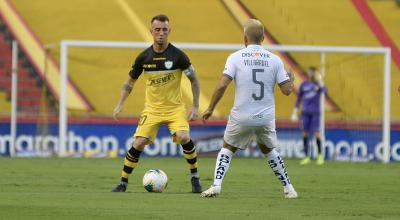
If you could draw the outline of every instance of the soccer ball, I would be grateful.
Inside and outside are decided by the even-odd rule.
[[[159,169],[151,169],[144,174],[143,181],[144,188],[149,192],[156,192],[160,193],[164,191],[164,190],[167,186],[168,180],[168,178],[165,172]]]

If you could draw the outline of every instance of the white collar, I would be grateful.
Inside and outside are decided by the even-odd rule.
[[[251,44],[246,46],[248,47],[246,48],[263,48],[263,46],[261,45],[255,44]]]

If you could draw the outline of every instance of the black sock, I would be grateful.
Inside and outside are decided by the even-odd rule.
[[[124,160],[124,166],[121,175],[121,182],[128,183],[128,179],[129,173],[130,175],[135,167],[136,167],[140,157],[140,153],[141,155],[142,151],[137,150],[133,147],[131,147],[129,151],[128,151]]]
[[[321,142],[320,138],[316,138],[316,141],[318,150],[318,154],[322,154]]]
[[[308,137],[303,137],[303,146],[306,157],[307,157],[311,156],[309,154],[309,146]]]
[[[189,166],[191,174],[195,176],[198,175],[197,164],[197,154],[196,149],[194,144],[191,139],[188,143],[184,144],[182,144],[183,151],[183,155],[185,158]]]

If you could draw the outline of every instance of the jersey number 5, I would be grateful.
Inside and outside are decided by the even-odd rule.
[[[259,85],[260,87],[260,93],[258,97],[257,94],[253,93],[252,96],[253,99],[257,101],[262,100],[264,96],[264,83],[261,81],[257,80],[257,73],[263,73],[264,71],[264,69],[252,69],[252,75],[253,79],[252,77],[254,83]]]

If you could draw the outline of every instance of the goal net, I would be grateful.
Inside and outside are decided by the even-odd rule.
[[[323,139],[324,152],[327,159],[359,161],[378,160],[388,162],[390,157],[390,90],[390,51],[385,48],[305,46],[274,45],[265,47],[280,56],[284,61],[286,69],[296,75],[296,89],[306,77],[305,73],[309,66],[315,66],[323,76],[328,92],[322,103],[321,132]],[[62,41],[60,49],[60,58],[61,88],[59,108],[59,119],[57,128],[57,152],[59,156],[97,156],[122,155],[129,148],[144,102],[145,81],[140,77],[125,105],[118,121],[112,120],[112,112],[119,98],[122,85],[128,78],[128,73],[135,58],[143,49],[149,47],[150,43],[140,42],[69,41]],[[229,44],[175,43],[175,45],[187,53],[198,75],[201,85],[200,113],[207,107],[214,88],[220,78],[227,56],[234,51],[243,48],[241,44]],[[280,94],[279,90],[275,89],[277,127],[280,150],[285,157],[304,158],[300,122],[290,122],[290,116],[295,102],[296,94],[287,97]],[[192,123],[191,134],[200,152],[206,154],[221,148],[224,125],[233,104],[234,88],[232,84],[217,107],[213,120],[205,125],[200,122]],[[167,156],[179,154],[180,148],[172,142],[167,127],[161,127],[157,138],[154,144],[146,148],[145,156]],[[67,97],[66,81],[70,79],[93,108],[89,111],[70,108]],[[190,82],[183,76],[182,91],[183,100],[189,108],[191,101]],[[259,152],[254,143],[247,150],[241,153],[244,156],[259,156]]]

